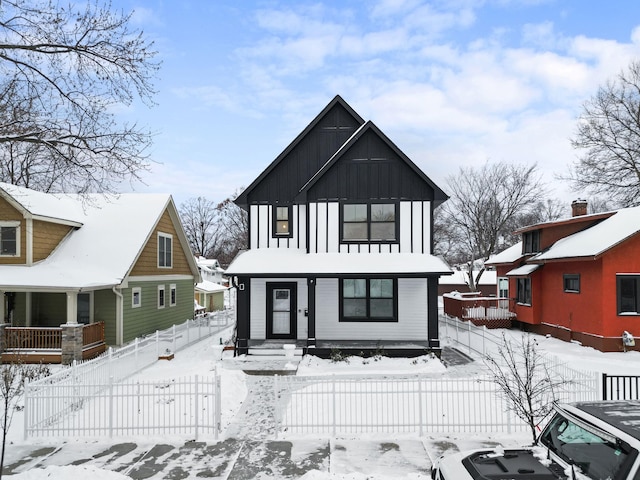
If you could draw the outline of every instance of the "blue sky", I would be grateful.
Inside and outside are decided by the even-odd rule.
[[[640,58],[640,2],[633,0],[375,0],[310,1],[178,0],[113,0],[113,7],[134,12],[133,22],[155,41],[162,65],[157,84],[157,105],[151,109],[136,104],[120,113],[126,120],[139,122],[157,132],[151,155],[156,162],[135,191],[170,192],[178,204],[201,195],[217,203],[251,182],[338,93],[364,118],[374,121],[426,174],[446,190],[446,178],[461,166],[480,165],[487,160],[537,164],[552,189],[550,195],[567,200],[579,196],[554,178],[554,174],[564,174],[576,155],[569,144],[582,103],[595,93],[598,86],[619,73],[632,59]]]

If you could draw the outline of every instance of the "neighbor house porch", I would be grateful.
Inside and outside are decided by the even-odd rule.
[[[450,316],[471,322],[478,326],[484,325],[490,328],[507,328],[511,326],[511,321],[516,319],[516,314],[514,313],[515,299],[494,297],[486,297],[477,291],[470,293],[458,293],[444,294],[443,299],[444,313]]]

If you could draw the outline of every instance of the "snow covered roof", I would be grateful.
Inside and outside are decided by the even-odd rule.
[[[526,264],[507,272],[507,276],[525,276],[529,275],[539,268],[541,266],[538,264]]]
[[[640,231],[640,207],[632,207],[618,210],[612,215],[591,227],[566,237],[557,241],[547,250],[531,258],[530,262],[541,262],[558,259],[586,257],[597,257]]]
[[[522,257],[522,242],[519,242],[514,245],[495,255],[489,258],[490,259],[484,263],[487,265],[491,265],[506,264],[513,263],[518,260]]]
[[[456,271],[454,270],[452,274],[443,276],[439,278],[439,283],[443,285],[467,285],[468,273],[465,271]],[[485,270],[480,278],[479,285],[496,285],[497,281],[497,272],[490,270]],[[474,278],[477,274],[477,272],[474,272]]]
[[[195,284],[195,289],[207,293],[212,293],[219,292],[227,290],[227,287],[214,282],[208,281],[203,281]]]
[[[78,195],[56,194],[52,194],[41,192],[10,184],[0,182],[0,190],[4,191],[6,195],[0,195],[6,198],[12,205],[23,213],[35,218],[60,223],[69,223],[76,226],[80,226],[84,218],[83,213],[83,203],[78,201]]]
[[[73,220],[79,227],[72,231],[47,258],[30,266],[24,265],[0,265],[0,290],[43,289],[82,289],[117,286],[125,279],[160,218],[169,205],[175,213],[175,207],[169,194],[143,194],[131,193],[114,196],[105,196],[101,194],[90,194],[86,197],[70,194],[47,194],[0,183],[0,187],[4,192],[16,195],[15,200],[30,212],[51,218]],[[186,239],[178,238],[175,244],[177,249]],[[197,271],[193,260],[192,270]]]
[[[436,256],[425,254],[397,253],[392,254],[386,253],[328,253],[308,254],[305,250],[293,249],[261,248],[246,251],[237,256],[227,270],[226,275],[276,275],[280,276],[289,275],[304,276],[308,274],[323,276],[334,276],[338,274],[400,274],[449,274],[451,270],[444,260]]]

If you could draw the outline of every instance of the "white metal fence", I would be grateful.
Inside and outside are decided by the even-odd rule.
[[[197,438],[202,434],[218,439],[221,411],[220,376],[216,375],[212,378],[191,377],[164,381],[143,381],[100,384],[79,384],[71,388],[65,384],[30,387],[29,395],[25,400],[25,437],[68,436],[95,436],[142,435],[185,434]]]
[[[507,432],[527,431],[528,426],[514,415],[498,387],[491,377],[473,378],[444,378],[419,375],[409,377],[405,376],[383,375],[371,377],[333,375],[329,377],[275,377],[274,384],[276,403],[276,434],[298,434],[323,433],[332,435],[362,433],[416,433],[420,435],[435,432]],[[562,392],[557,392],[562,401],[594,400],[596,396],[598,383],[596,375],[582,381],[568,383]]]
[[[65,416],[75,413],[89,403],[93,397],[100,398],[105,390],[109,389],[113,392],[113,386],[158,361],[158,357],[168,351],[177,352],[204,338],[214,335],[232,324],[235,320],[233,311],[220,311],[196,318],[141,339],[137,339],[124,347],[116,349],[111,348],[102,355],[94,359],[80,363],[75,363],[52,375],[26,385],[25,390],[25,408],[28,409],[24,429],[25,435],[37,436],[43,434],[52,435],[56,432],[61,435],[71,434],[68,427],[62,427]],[[76,429],[81,429],[101,431],[97,424],[85,423],[94,417],[75,415],[76,419],[84,419],[84,426]],[[52,428],[56,423],[61,425],[60,429]]]

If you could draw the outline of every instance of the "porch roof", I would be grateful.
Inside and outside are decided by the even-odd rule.
[[[305,276],[312,275],[321,276],[350,275],[362,274],[413,275],[421,274],[438,275],[447,275],[451,273],[450,267],[439,257],[427,254],[403,253],[328,253],[308,254],[305,250],[297,249],[286,249],[265,248],[246,251],[237,256],[226,271],[226,275],[279,276]]]
[[[195,290],[207,293],[223,292],[228,288],[215,282],[207,281],[203,281],[195,284]]]
[[[509,276],[527,276],[537,270],[541,266],[538,264],[525,264],[508,272],[506,275]]]

